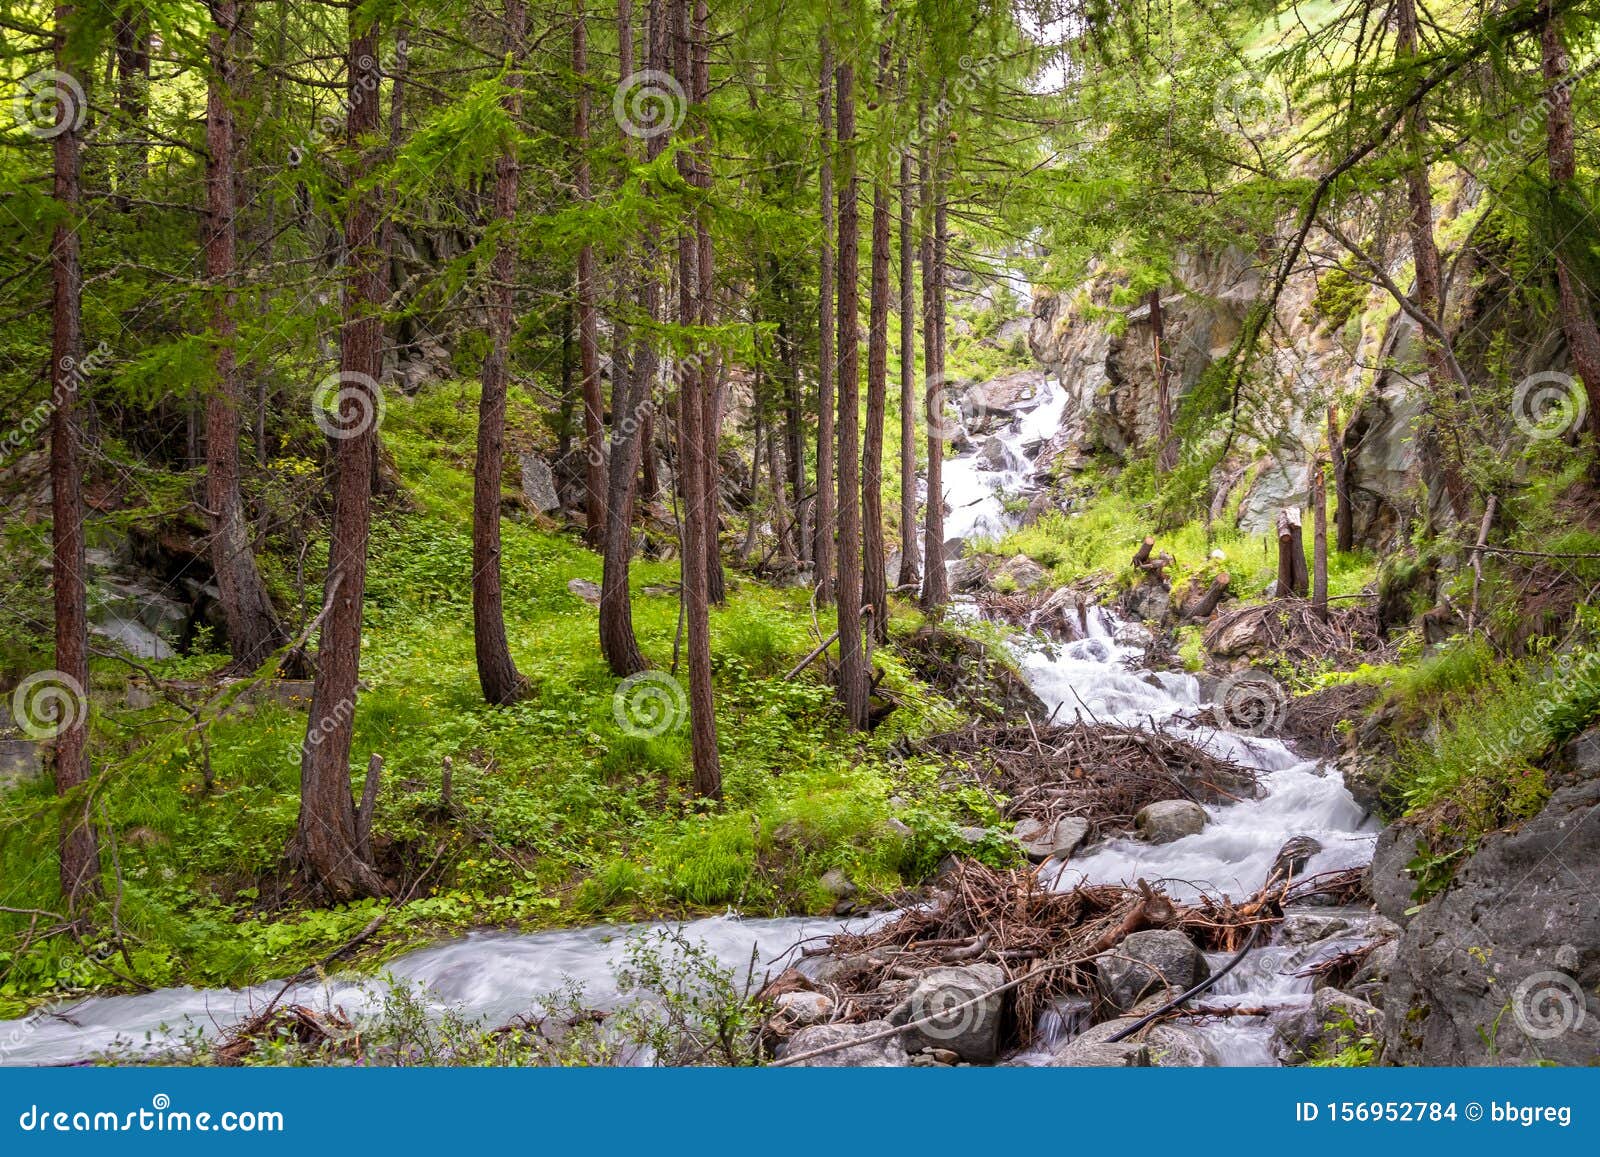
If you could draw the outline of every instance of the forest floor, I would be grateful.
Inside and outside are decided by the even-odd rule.
[[[916,679],[890,646],[873,656],[898,707],[871,735],[849,734],[815,665],[793,680],[784,676],[834,625],[814,618],[806,589],[776,589],[729,572],[729,599],[711,618],[726,805],[707,815],[688,794],[689,741],[681,717],[656,736],[633,723],[614,699],[618,686],[598,652],[596,608],[568,588],[570,580],[599,581],[601,560],[572,537],[515,517],[504,523],[505,612],[512,651],[533,693],[510,709],[483,704],[474,667],[469,583],[472,405],[470,391],[451,387],[389,404],[384,441],[397,457],[411,510],[381,512],[374,521],[353,766],[382,755],[385,781],[374,826],[375,855],[408,903],[378,900],[325,909],[303,906],[282,866],[296,819],[305,703],[280,705],[261,695],[250,706],[202,710],[203,734],[161,694],[129,694],[141,677],[109,659],[95,664],[95,744],[119,938],[94,942],[41,934],[51,920],[8,914],[0,951],[0,1017],[14,1016],[46,995],[173,985],[240,985],[294,972],[345,946],[386,909],[393,909],[354,962],[371,968],[407,948],[479,926],[529,927],[739,910],[752,914],[827,912],[837,903],[823,879],[832,868],[846,872],[865,903],[921,878],[955,846],[1003,864],[1013,854],[1000,839],[974,849],[960,830],[995,822],[994,802],[984,793],[941,789],[936,763],[903,756],[901,738],[959,725],[966,712]],[[50,909],[54,898],[53,813],[47,779],[0,795],[0,865],[13,907]],[[678,612],[676,562],[634,562],[634,625],[649,662],[671,670]],[[199,654],[148,664],[156,674],[212,696],[225,655]],[[915,610],[897,609],[891,629],[898,638],[921,625]],[[445,760],[453,764],[450,806],[440,797]]]

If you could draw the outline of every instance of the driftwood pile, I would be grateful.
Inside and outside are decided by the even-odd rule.
[[[1028,1045],[1041,1013],[1058,999],[1095,995],[1095,956],[1113,950],[1125,937],[1150,928],[1181,930],[1206,951],[1238,951],[1255,927],[1265,928],[1280,922],[1285,899],[1301,899],[1327,888],[1342,889],[1349,872],[1295,881],[1287,858],[1276,867],[1260,892],[1237,902],[1224,898],[1206,898],[1193,905],[1180,904],[1142,880],[1133,889],[1115,885],[1081,885],[1068,891],[1052,891],[1036,870],[997,871],[974,861],[964,861],[933,905],[908,909],[889,924],[867,933],[836,935],[827,945],[807,950],[807,956],[827,956],[826,985],[836,993],[839,1020],[858,1022],[882,1019],[903,996],[908,984],[929,968],[985,962],[999,965],[1006,975],[1011,1043]]]
[[[1095,837],[1131,827],[1136,813],[1150,803],[1183,797],[1205,805],[1252,799],[1259,793],[1257,773],[1168,734],[1113,724],[1071,724],[1039,727],[1026,723],[976,726],[931,737],[918,745],[922,751],[965,766],[1010,798],[1004,812],[1012,819],[1033,818],[1049,823],[1065,815],[1087,820]]]
[[[301,1004],[280,1005],[274,1002],[228,1030],[226,1037],[215,1049],[212,1056],[220,1064],[230,1066],[241,1065],[263,1045],[292,1044],[323,1058],[323,1064],[335,1058],[359,1059],[361,1052],[360,1038],[355,1026],[342,1009],[332,1009],[319,1012]]]
[[[1204,644],[1209,653],[1223,658],[1255,653],[1268,653],[1297,665],[1333,659],[1361,658],[1376,663],[1392,658],[1393,645],[1384,643],[1376,607],[1363,603],[1330,609],[1324,618],[1308,599],[1284,598],[1231,610],[1212,621],[1205,631]]]

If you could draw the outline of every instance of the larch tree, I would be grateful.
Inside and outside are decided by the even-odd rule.
[[[611,672],[624,678],[647,668],[633,628],[629,575],[633,541],[633,510],[640,466],[642,435],[658,365],[654,333],[646,333],[626,374],[618,371],[614,358],[612,418],[599,623],[600,646]],[[653,224],[645,229],[643,249],[644,284],[639,289],[640,304],[653,329],[660,310],[660,291],[654,268],[660,254]],[[620,0],[618,6],[619,84],[626,87],[635,70],[632,0]],[[658,35],[660,0],[651,0],[647,34],[647,69],[660,69]],[[649,161],[657,160],[662,150],[661,133],[648,134],[647,152]]]
[[[82,210],[81,125],[87,110],[65,92],[56,99],[53,132],[53,194],[60,211],[50,242],[52,301],[50,482],[51,488],[55,681],[42,692],[55,696],[54,787],[62,802],[58,848],[60,891],[70,915],[80,917],[98,893],[100,872],[88,749],[89,673],[84,510],[80,453],[80,387],[84,354],[82,311],[83,280],[78,222]],[[63,75],[84,75],[83,61],[72,36],[77,14],[71,3],[55,7],[55,65]]]
[[[524,693],[524,682],[511,655],[504,618],[501,522],[501,494],[512,338],[516,324],[515,308],[516,224],[520,184],[520,143],[515,127],[521,112],[521,69],[527,22],[525,0],[507,0],[505,43],[507,68],[501,102],[510,123],[494,167],[492,220],[495,231],[487,290],[489,342],[482,369],[474,471],[472,539],[472,596],[475,656],[481,691],[489,704],[510,705]]]
[[[899,250],[900,384],[899,406],[901,439],[900,448],[900,565],[896,583],[902,588],[915,589],[920,581],[916,492],[916,295],[914,265],[914,192],[909,151],[902,151],[899,160],[900,205],[898,239]]]
[[[1427,423],[1418,432],[1419,453],[1430,470],[1442,478],[1445,504],[1452,519],[1464,518],[1469,513],[1470,495],[1457,448],[1460,433],[1454,429],[1453,403],[1459,383],[1440,335],[1446,325],[1443,268],[1434,231],[1432,192],[1427,156],[1428,119],[1419,105],[1405,112],[1401,145],[1407,152],[1404,175],[1408,211],[1407,226],[1414,268],[1416,309],[1431,325],[1424,324],[1419,335],[1428,369]],[[1417,0],[1396,0],[1396,58],[1403,67],[1412,63],[1419,53]]]
[[[324,597],[324,615],[306,738],[302,747],[300,808],[292,857],[310,890],[334,901],[381,894],[384,884],[366,857],[357,829],[350,765],[358,687],[371,499],[370,479],[380,405],[384,285],[379,208],[384,193],[368,181],[370,139],[380,125],[379,29],[377,22],[353,7],[348,22],[346,144],[356,158],[345,205],[344,242],[345,284],[335,416],[334,505]]]
[[[881,643],[888,640],[887,562],[883,531],[883,459],[887,398],[887,378],[889,338],[892,197],[888,175],[878,162],[874,164],[869,266],[869,312],[866,409],[861,465],[861,505],[863,581],[863,603],[871,607],[870,634]],[[887,29],[880,42],[873,108],[881,108],[889,94],[890,43]]]
[[[838,525],[838,558],[836,586],[839,632],[839,693],[851,726],[866,729],[869,704],[868,664],[862,627],[860,416],[859,318],[858,305],[859,219],[859,181],[856,171],[854,64],[845,56],[836,69],[839,155],[838,260]]]
[[[255,669],[288,641],[256,564],[250,528],[246,520],[240,486],[240,416],[244,402],[237,357],[237,205],[236,138],[233,106],[237,99],[239,0],[210,0],[212,26],[208,38],[210,64],[206,108],[206,175],[205,262],[212,302],[211,318],[216,380],[206,405],[206,503],[211,532],[209,554],[226,622],[229,650],[241,669]]]
[[[709,615],[709,553],[715,549],[715,497],[705,492],[708,478],[706,427],[709,360],[701,340],[691,356],[679,356],[674,364],[678,383],[679,480],[684,502],[681,583],[687,644],[688,692],[694,793],[703,798],[720,799],[722,790],[712,680]],[[713,286],[701,279],[708,265],[701,253],[703,203],[696,205],[689,218],[678,226],[678,322],[687,332],[696,333],[707,315],[700,298],[713,292]],[[694,91],[695,60],[707,33],[704,7],[697,5],[692,20],[688,0],[671,0],[669,21],[675,42],[674,73],[686,93]],[[710,172],[702,174],[694,151],[682,148],[676,157],[684,180],[701,194],[709,188]],[[696,129],[702,128],[703,116],[696,116]]]
[[[944,433],[944,405],[942,309],[943,285],[941,222],[944,216],[935,205],[942,193],[935,172],[937,153],[924,141],[919,149],[920,212],[922,217],[920,251],[923,291],[923,331],[927,441],[926,494],[924,521],[924,571],[920,602],[925,612],[936,613],[948,602],[948,581],[944,565],[944,506],[942,468]]]
[[[831,31],[825,24],[820,34],[818,120],[820,226],[818,270],[818,380],[815,520],[812,554],[818,603],[826,605],[834,601],[835,588],[834,568],[836,523],[835,470],[835,425],[834,414],[836,367],[834,346],[835,302],[835,261],[833,237],[834,226],[832,89],[834,72]]]
[[[606,485],[604,402],[599,361],[598,316],[596,306],[596,262],[593,244],[586,241],[580,246],[577,259],[576,292],[579,362],[584,416],[585,492],[585,540],[593,549],[603,549]],[[587,20],[583,0],[578,0],[572,27],[572,66],[577,88],[574,100],[575,185],[579,202],[589,203],[593,197],[590,152],[590,125],[591,97],[588,72]]]
[[[1567,228],[1567,220],[1586,213],[1578,189],[1571,93],[1576,79],[1563,41],[1563,20],[1551,0],[1542,0],[1541,73],[1546,86],[1546,155],[1552,199],[1556,207],[1573,200],[1573,211],[1555,213],[1559,237],[1554,247],[1560,318],[1574,367],[1586,393],[1588,430],[1600,447],[1600,326],[1596,323],[1593,292],[1576,273],[1569,250],[1575,243],[1580,230]],[[1600,475],[1600,457],[1595,468]]]

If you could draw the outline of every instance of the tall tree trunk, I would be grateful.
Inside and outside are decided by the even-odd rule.
[[[499,230],[489,268],[488,317],[490,344],[482,369],[473,500],[472,590],[475,655],[481,690],[487,703],[510,705],[524,693],[524,682],[511,655],[504,620],[502,582],[501,496],[511,339],[515,328],[514,290],[516,243],[514,232],[519,193],[520,170],[517,139],[506,140],[496,160],[492,219]],[[506,50],[510,63],[502,106],[514,123],[521,114],[520,73],[527,22],[525,0],[506,0]]]
[[[813,542],[810,526],[810,514],[814,504],[807,499],[804,433],[804,400],[800,369],[800,356],[797,332],[799,326],[794,307],[795,301],[791,279],[780,277],[778,262],[773,259],[774,281],[780,285],[780,316],[777,333],[785,368],[785,461],[788,471],[789,503],[794,519],[795,558],[802,564],[811,558]]]
[[[51,385],[52,397],[50,468],[52,495],[52,581],[56,679],[62,686],[45,686],[39,702],[54,709],[54,787],[63,801],[59,838],[59,888],[69,913],[78,918],[98,893],[100,869],[89,782],[88,726],[89,686],[84,517],[79,456],[79,390],[84,350],[81,310],[82,276],[78,230],[81,202],[79,119],[84,111],[67,98],[58,102],[53,151],[53,191],[61,216],[53,232],[50,251],[53,289]],[[55,64],[62,73],[82,75],[67,37],[76,17],[72,4],[55,7]],[[43,696],[60,694],[52,706]]]
[[[1415,275],[1415,294],[1417,308],[1443,330],[1447,327],[1444,311],[1442,265],[1434,233],[1431,185],[1426,157],[1427,120],[1419,107],[1413,107],[1406,115],[1402,134],[1410,156],[1404,176],[1409,210],[1408,225]],[[1458,386],[1447,353],[1437,337],[1419,328],[1419,337],[1424,349],[1429,378],[1428,415],[1417,437],[1419,453],[1426,469],[1442,480],[1446,502],[1453,518],[1465,517],[1470,507],[1470,496],[1458,452],[1452,448],[1460,443],[1448,402],[1456,396]],[[1418,44],[1416,0],[1397,0],[1397,54],[1405,61],[1416,55]]]
[[[943,192],[935,168],[937,161],[925,143],[919,155],[922,225],[921,254],[924,299],[923,308],[926,422],[928,426],[924,552],[924,576],[920,603],[925,612],[938,613],[949,600],[948,578],[944,562],[944,522],[942,476],[943,442],[943,324],[941,302],[943,294],[942,237],[943,212],[937,205]]]
[[[584,244],[579,251],[577,263],[577,301],[579,360],[583,394],[586,468],[585,473],[586,517],[585,540],[594,550],[603,548],[606,493],[604,443],[604,405],[599,364],[597,317],[595,305],[595,257],[592,244]],[[574,104],[574,134],[576,151],[576,189],[579,202],[588,203],[593,198],[590,159],[590,96],[587,72],[587,23],[583,0],[577,0],[572,36],[572,62],[578,88]]]
[[[720,548],[720,436],[723,407],[723,361],[716,359],[716,373],[701,373],[700,378],[708,534],[706,557],[708,599],[712,605],[722,605],[727,597]],[[710,122],[704,111],[709,101],[709,13],[706,0],[700,0],[694,6],[692,36],[692,96],[695,107],[702,111],[697,120],[697,141],[694,151],[694,183],[707,195],[712,185],[709,138]],[[699,323],[709,328],[717,322],[713,246],[707,213],[703,208],[696,213]]]
[[[891,238],[891,195],[887,175],[880,170],[874,176],[871,228],[866,416],[862,456],[861,521],[863,536],[863,603],[872,607],[871,633],[880,643],[888,640],[887,563],[883,530],[883,448],[887,401],[887,369],[889,338],[889,277]],[[886,33],[880,46],[875,97],[880,103],[889,97],[888,82],[891,49]]]
[[[911,589],[920,582],[916,509],[916,353],[915,348],[916,328],[913,253],[913,194],[910,152],[902,152],[899,163],[900,209],[899,220],[900,404],[901,441],[900,450],[900,485],[901,489],[900,534],[901,561],[896,584]]]
[[[834,71],[831,38],[824,30],[820,46],[821,72],[818,107],[820,219],[818,355],[818,425],[813,560],[818,602],[825,606],[833,601],[836,517],[834,464],[835,460],[834,386],[836,373],[834,342],[835,304],[833,233],[834,226],[832,88]]]
[[[639,356],[630,373],[618,372],[625,355],[626,337],[619,337],[617,355],[613,359],[613,412],[604,537],[603,570],[599,611],[599,632],[602,653],[613,673],[626,678],[648,667],[634,633],[629,582],[633,532],[632,515],[639,471],[642,424],[647,415],[655,369],[654,336],[647,334],[639,349]],[[620,69],[619,84],[625,85],[634,72],[632,0],[619,0],[617,13]],[[639,293],[647,315],[653,323],[659,311],[659,290],[653,278],[656,248],[653,228],[646,234],[644,261],[647,281]],[[649,41],[650,69],[659,68],[655,40],[660,0],[651,0]],[[660,153],[658,138],[651,137],[652,158]],[[626,133],[622,143],[625,154],[629,153]]]
[[[117,160],[118,198],[126,209],[126,198],[144,183],[148,175],[148,154],[145,142],[151,72],[151,25],[148,7],[141,3],[130,3],[121,7],[115,20],[116,98],[120,132],[127,134],[127,143]]]
[[[797,554],[793,514],[788,502],[786,485],[788,476],[784,444],[779,434],[778,424],[775,417],[768,425],[767,436],[767,452],[769,483],[773,497],[773,516],[776,538],[776,549],[781,555],[793,559]]]
[[[840,659],[840,695],[851,726],[864,730],[868,721],[868,676],[861,622],[863,600],[861,568],[860,399],[858,291],[859,227],[855,145],[854,66],[846,60],[837,69],[838,132],[840,177],[838,221],[838,331],[839,362],[838,403],[838,569],[837,588]]]
[[[681,562],[681,582],[687,645],[691,745],[693,764],[692,788],[697,796],[720,800],[722,789],[714,709],[709,630],[709,569],[706,561],[713,546],[714,513],[706,488],[707,478],[705,421],[708,360],[703,357],[683,357],[676,360],[679,391],[679,477],[685,505]],[[710,285],[700,285],[699,222],[679,227],[679,324],[690,328],[700,323],[703,315],[697,294],[710,294]],[[672,30],[676,40],[675,69],[679,82],[692,92],[695,41],[704,35],[704,22],[698,10],[691,26],[688,0],[672,0]],[[678,160],[684,179],[697,184],[700,176],[689,151],[679,151]]]
[[[1543,0],[1544,23],[1541,36],[1542,75],[1547,85],[1547,158],[1550,183],[1555,197],[1572,196],[1576,189],[1576,169],[1571,94],[1574,79],[1568,75],[1569,61],[1563,45],[1562,20],[1549,0]],[[1560,315],[1573,366],[1586,391],[1587,420],[1590,433],[1600,447],[1600,334],[1589,292],[1571,268],[1562,243],[1555,250]],[[1600,478],[1600,453],[1593,468]]]
[[[385,164],[392,164],[400,150],[403,136],[407,70],[409,59],[409,23],[403,20],[396,25],[394,44],[395,54],[390,77],[390,92],[387,145],[384,157]],[[386,311],[401,286],[394,264],[394,209],[400,197],[400,190],[392,185],[386,192],[386,204],[380,229],[380,261],[382,272],[382,293]],[[398,474],[383,467],[384,449],[381,430],[375,430],[371,471],[371,493],[377,499],[399,492]],[[397,352],[403,343],[403,332],[407,323],[403,317],[394,326],[392,346]],[[387,344],[391,343],[387,325],[380,339]]]
[[[1319,457],[1313,460],[1310,493],[1310,500],[1313,517],[1313,547],[1312,594],[1314,609],[1321,618],[1327,619],[1329,591],[1327,519],[1324,464]]]
[[[570,451],[573,431],[574,375],[575,336],[574,331],[575,309],[570,298],[563,306],[561,318],[561,335],[559,363],[560,396],[557,415],[557,458],[564,461]]]
[[[1344,432],[1339,426],[1336,406],[1330,404],[1327,413],[1327,426],[1336,506],[1335,513],[1335,549],[1342,554],[1354,550],[1354,512],[1349,487],[1347,461],[1344,450]]]
[[[302,748],[300,809],[293,857],[311,889],[334,902],[382,892],[382,881],[362,857],[351,790],[350,756],[357,696],[371,495],[370,478],[382,359],[383,270],[377,207],[383,194],[362,184],[371,163],[362,151],[379,126],[379,102],[370,96],[379,90],[379,29],[356,9],[350,9],[347,78],[347,146],[357,157],[348,193],[344,240],[348,276],[344,295],[335,461],[335,493],[324,601],[329,610],[322,630],[306,740]]]
[[[243,392],[237,364],[236,270],[236,143],[232,108],[236,97],[238,0],[211,0],[212,28],[208,37],[211,69],[207,95],[207,207],[205,260],[212,297],[212,326],[215,343],[216,384],[206,408],[207,502],[211,533],[209,552],[227,625],[229,649],[237,667],[255,669],[287,640],[255,562],[240,490],[239,434]]]
[[[1162,472],[1169,472],[1176,466],[1178,448],[1173,438],[1173,421],[1168,354],[1160,292],[1159,288],[1149,291],[1149,301],[1151,316],[1154,368],[1156,381],[1157,465]]]

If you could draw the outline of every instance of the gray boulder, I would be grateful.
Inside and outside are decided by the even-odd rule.
[[[1277,938],[1280,943],[1298,946],[1320,941],[1347,931],[1352,927],[1352,920],[1344,913],[1328,911],[1310,911],[1287,909],[1277,932]]]
[[[572,578],[567,584],[568,592],[592,605],[598,606],[601,600],[601,589],[599,585],[589,580],[578,578]]]
[[[811,991],[797,991],[781,994],[774,1002],[774,1019],[787,1026],[808,1027],[826,1022],[835,1008],[833,1000],[823,993]]]
[[[1031,860],[1041,862],[1054,858],[1067,858],[1080,847],[1090,832],[1089,821],[1073,816],[1062,816],[1051,822],[1034,819],[1025,819],[1017,824],[1013,834]]]
[[[523,494],[538,510],[547,513],[557,510],[561,505],[550,464],[542,457],[529,451],[519,455]]]
[[[1107,1039],[1137,1023],[1134,1017],[1124,1017],[1103,1022],[1086,1030],[1058,1052],[1050,1067],[1077,1067],[1091,1063],[1090,1058],[1114,1058],[1119,1050],[1132,1055],[1120,1064],[1161,1067],[1212,1067],[1220,1065],[1220,1058],[1208,1041],[1192,1026],[1169,1023],[1155,1023],[1141,1030],[1125,1041],[1110,1044]]]
[[[985,995],[1005,982],[1005,974],[997,965],[982,963],[961,967],[942,967],[929,970],[918,979],[908,996],[893,1009],[887,1018],[891,1024],[903,1025],[932,1016],[932,1021],[904,1032],[902,1043],[907,1052],[919,1052],[926,1048],[949,1049],[968,1061],[991,1061],[998,1054],[1001,1025],[1004,1008],[1004,993]]]
[[[818,880],[821,885],[835,900],[842,901],[852,899],[857,893],[857,887],[842,869],[832,867]]]
[[[1203,807],[1190,800],[1177,799],[1154,802],[1141,809],[1135,817],[1135,827],[1140,838],[1148,843],[1164,844],[1198,833],[1207,825],[1208,817]]]
[[[1144,582],[1130,590],[1123,598],[1123,611],[1134,619],[1151,623],[1159,623],[1167,617],[1171,603],[1170,592],[1164,587],[1154,582]]]
[[[1274,1020],[1273,1052],[1283,1064],[1297,1064],[1328,1057],[1367,1036],[1380,1037],[1383,1026],[1383,1013],[1372,1004],[1333,987],[1318,989],[1307,1008]]]
[[[1576,1066],[1600,1064],[1600,906],[1593,899],[1600,891],[1600,780],[1557,790],[1539,814],[1516,829],[1486,835],[1478,851],[1460,868],[1448,890],[1422,907],[1407,924],[1385,994],[1387,1062],[1409,1065],[1500,1065],[1545,1062]]]
[[[1004,444],[999,437],[991,436],[979,445],[976,457],[976,465],[978,469],[986,471],[1003,471],[1007,465],[1007,452]]]
[[[844,1046],[823,1055],[795,1062],[795,1067],[887,1067],[906,1066],[909,1062],[907,1051],[896,1037],[873,1041],[864,1040],[891,1028],[886,1021],[870,1021],[857,1024],[829,1024],[806,1027],[795,1033],[779,1052],[779,1059],[796,1056],[819,1049],[839,1045]]]
[[[1132,934],[1094,960],[1098,986],[1107,1004],[1119,1011],[1128,1011],[1150,994],[1175,996],[1210,976],[1210,967],[1200,949],[1183,933],[1169,930],[1150,930]]]
[[[1000,568],[999,576],[1009,580],[1017,589],[1027,590],[1042,584],[1049,576],[1049,572],[1041,565],[1026,555],[1019,554],[1012,557]]]
[[[1411,919],[1408,913],[1415,903],[1413,896],[1418,884],[1407,867],[1419,853],[1417,832],[1411,826],[1398,822],[1383,829],[1376,840],[1373,857],[1368,870],[1368,888],[1380,913],[1403,926]]]
[[[1149,1048],[1145,1044],[1127,1041],[1110,1044],[1086,1039],[1081,1035],[1053,1052],[1045,1067],[1150,1067],[1152,1062]]]
[[[43,770],[40,743],[27,739],[0,739],[0,790],[42,775]]]
[[[1032,409],[1038,405],[1045,375],[1039,370],[1026,370],[972,386],[966,392],[961,403],[962,411],[972,429],[982,432],[1008,423],[1019,413]]]

